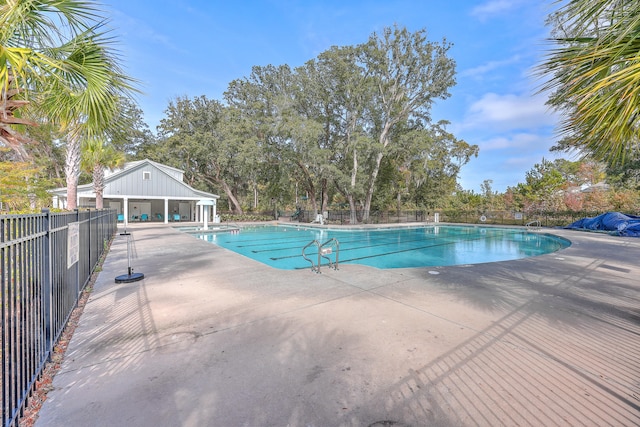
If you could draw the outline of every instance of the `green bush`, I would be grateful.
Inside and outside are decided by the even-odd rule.
[[[223,214],[220,216],[221,222],[250,222],[267,221],[271,221],[275,219],[272,215],[258,214],[244,214],[240,215],[236,214]]]

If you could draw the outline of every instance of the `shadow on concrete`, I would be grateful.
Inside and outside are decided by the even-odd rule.
[[[121,241],[115,241],[79,326],[38,426],[125,425],[335,426],[586,425],[638,425],[640,421],[640,338],[638,266],[617,259],[608,239],[600,249],[589,249],[591,237],[560,253],[511,262],[452,267],[417,269],[383,271],[360,266],[343,266],[341,271],[319,275],[304,271],[277,271],[183,234],[173,235],[152,227],[135,230],[136,262],[147,278],[140,282],[116,286],[112,280],[126,262]]]

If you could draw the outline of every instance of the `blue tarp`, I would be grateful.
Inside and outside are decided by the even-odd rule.
[[[609,212],[592,218],[583,218],[565,227],[567,229],[591,230],[598,231],[606,231],[615,235],[633,237],[640,237],[640,216],[628,215],[617,212]]]

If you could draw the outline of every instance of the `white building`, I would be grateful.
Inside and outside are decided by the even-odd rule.
[[[210,221],[217,222],[216,207],[216,202],[219,196],[192,188],[183,181],[184,172],[178,169],[164,165],[146,159],[138,161],[126,163],[123,168],[105,173],[105,186],[103,194],[104,206],[117,209],[119,220],[126,222],[135,221],[152,221],[168,223],[170,221],[203,221],[204,212],[208,212]],[[78,186],[77,197],[77,207],[95,207],[96,198],[93,183]],[[67,204],[67,188],[52,189],[54,207],[65,208]],[[202,204],[197,202],[209,200],[214,203],[205,203],[206,210]],[[212,205],[211,211],[206,205]]]

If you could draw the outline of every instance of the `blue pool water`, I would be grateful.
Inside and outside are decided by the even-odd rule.
[[[302,257],[302,248],[315,239],[321,244],[334,237],[339,243],[339,264],[357,263],[384,269],[397,268],[459,265],[511,260],[551,253],[570,246],[570,241],[559,237],[541,233],[533,233],[520,229],[460,226],[431,226],[411,228],[359,229],[329,229],[307,228],[300,226],[247,226],[237,232],[195,233],[196,237],[226,248],[275,268],[288,270],[304,268],[310,268],[311,264]],[[306,255],[317,263],[317,248],[314,244],[306,250]],[[335,262],[335,251],[329,257]]]

